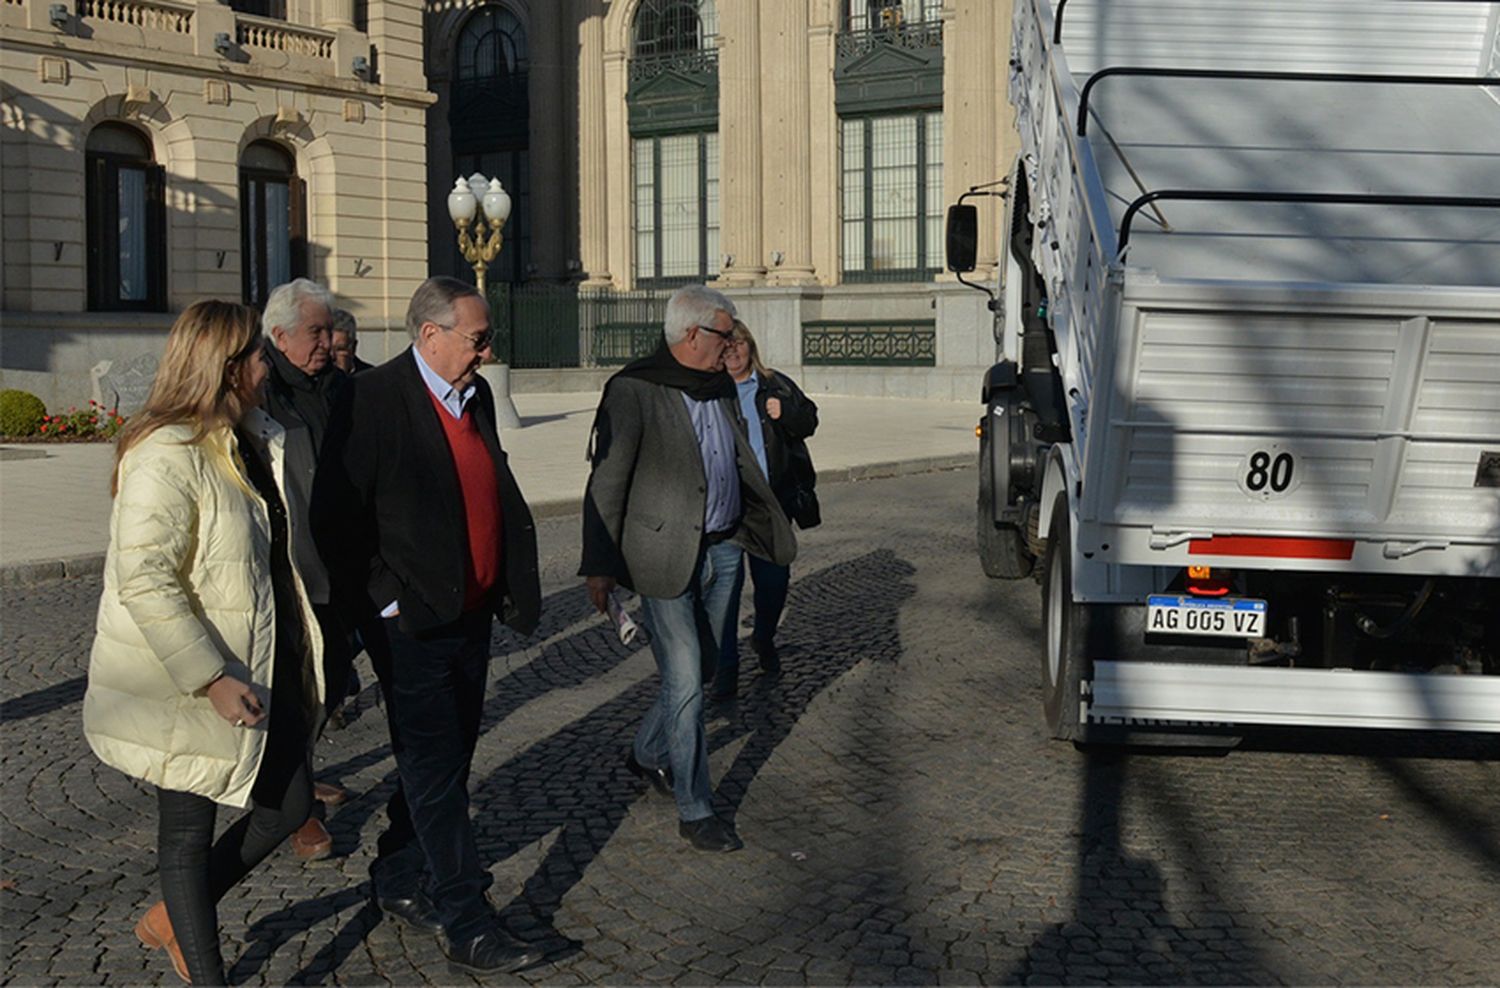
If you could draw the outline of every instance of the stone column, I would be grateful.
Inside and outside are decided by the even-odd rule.
[[[774,285],[802,285],[816,283],[813,264],[810,208],[809,129],[808,0],[768,0],[764,4],[762,52],[779,54],[779,64],[766,66],[764,115],[767,191],[764,202],[768,243],[768,283]]]
[[[626,96],[628,85],[628,59],[624,50],[607,50],[604,56],[603,74],[604,138],[607,164],[605,185],[607,266],[613,273],[613,282],[618,286],[626,284],[633,275],[631,259],[634,253],[631,179],[631,140]]]
[[[720,11],[719,77],[720,81],[719,133],[720,137],[721,252],[733,258],[729,265],[721,268],[718,284],[729,289],[763,283],[766,275],[762,230],[762,191],[761,72],[759,3],[737,0],[723,5]]]
[[[565,204],[572,187],[568,182],[564,156],[564,131],[558,122],[564,115],[563,75],[560,54],[561,15],[552,9],[538,9],[531,19],[529,86],[529,154],[531,170],[531,257],[540,278],[555,279],[564,276],[564,249],[566,226]]]
[[[997,77],[1008,61],[992,47],[996,32],[997,5],[995,0],[957,0],[944,15],[944,83],[943,134],[945,151],[943,169],[943,198],[945,205],[955,203],[968,188],[1004,178],[1010,161],[999,162],[1000,117],[1007,105],[997,102]],[[971,280],[993,277],[1003,214],[1003,201],[993,196],[968,200],[978,207],[980,220],[976,271]],[[951,281],[954,276],[946,272],[940,277]]]
[[[835,101],[834,71],[839,20],[843,9],[843,3],[819,2],[814,8],[807,39],[809,63],[810,159],[809,163],[812,227],[812,262],[820,283],[830,285],[838,283],[841,267],[839,252],[842,235],[840,133]]]
[[[321,0],[322,10],[322,25],[326,28],[332,29],[343,28],[353,28],[355,7],[354,0]]]
[[[580,0],[575,5],[578,40],[578,83],[579,231],[581,259],[585,276],[583,287],[607,287],[613,282],[608,267],[608,247],[606,118],[604,92],[603,10],[598,0]]]

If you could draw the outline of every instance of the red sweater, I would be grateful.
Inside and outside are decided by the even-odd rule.
[[[465,563],[465,612],[481,607],[500,579],[503,535],[501,502],[495,466],[476,424],[472,399],[465,407],[462,417],[456,420],[429,391],[453,458],[463,503],[468,540],[468,551]]]

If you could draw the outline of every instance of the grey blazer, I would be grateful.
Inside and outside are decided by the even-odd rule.
[[[592,469],[584,498],[581,576],[609,576],[646,597],[676,598],[688,589],[702,542],[707,486],[701,455],[688,410],[678,390],[636,379],[616,376],[607,385],[594,422]],[[796,538],[752,452],[736,398],[725,398],[720,403],[734,427],[743,509],[742,521],[731,540],[750,553],[784,566],[796,558]]]

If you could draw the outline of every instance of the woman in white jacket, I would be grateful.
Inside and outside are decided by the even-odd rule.
[[[310,747],[322,694],[320,636],[291,559],[287,516],[279,490],[282,429],[258,409],[268,369],[253,310],[230,302],[208,301],[192,304],[175,322],[145,408],[124,427],[118,440],[109,545],[83,712],[86,739],[102,761],[157,788],[158,862],[164,900],[151,907],[135,928],[144,945],[167,948],[179,976],[193,984],[225,984],[215,903],[305,819],[311,807]],[[251,810],[213,841],[218,804]]]

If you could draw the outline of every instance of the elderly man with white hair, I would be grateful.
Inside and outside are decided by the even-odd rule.
[[[264,408],[286,431],[285,487],[295,560],[322,632],[324,649],[325,709],[331,711],[344,697],[354,657],[350,637],[335,602],[328,573],[318,554],[310,522],[316,469],[334,405],[348,377],[331,362],[334,298],[326,288],[304,277],[276,287],[268,297],[261,321],[271,365]],[[316,783],[315,794],[318,798],[313,816],[291,836],[293,851],[303,860],[326,858],[332,853],[332,839],[323,821],[326,804],[341,801],[346,794],[339,787]]]
[[[752,451],[733,380],[724,369],[725,348],[733,335],[734,304],[719,291],[691,284],[678,290],[668,302],[661,348],[629,364],[608,381],[595,418],[591,452],[592,468],[585,495],[581,568],[592,603],[604,613],[617,583],[639,592],[661,681],[659,696],[641,724],[625,763],[628,770],[677,802],[680,836],[702,852],[729,852],[743,847],[732,823],[714,813],[703,717],[703,659],[717,660],[718,642],[724,639],[741,549],[780,565],[789,565],[797,552],[793,532]]]

